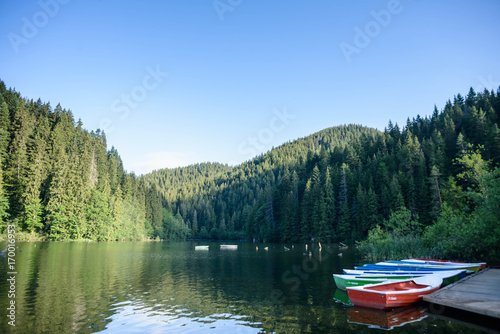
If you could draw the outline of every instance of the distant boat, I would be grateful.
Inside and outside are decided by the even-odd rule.
[[[195,246],[195,250],[209,250],[209,246],[207,245],[205,246]]]
[[[220,249],[232,250],[236,250],[238,249],[238,245],[220,245]]]
[[[347,291],[349,298],[354,305],[378,309],[385,309],[411,305],[421,300],[424,295],[431,293],[439,289],[442,283],[442,277],[435,275],[428,275],[407,280],[392,282],[391,281],[377,284],[371,284],[358,287],[347,287]]]

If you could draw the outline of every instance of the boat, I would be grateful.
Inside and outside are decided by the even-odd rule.
[[[392,310],[386,311],[355,306],[350,309],[348,315],[348,323],[366,325],[372,328],[387,330],[390,330],[396,327],[400,327],[410,323],[413,323],[424,319],[428,316],[426,312],[427,308],[420,305],[415,306],[411,306],[403,307]]]
[[[421,258],[418,258],[414,259],[408,259],[400,260],[407,262],[422,261],[426,263],[444,264],[457,265],[478,265],[480,266],[480,270],[484,270],[486,267],[487,262],[469,263],[446,260],[433,259]]]
[[[238,245],[220,245],[220,249],[232,250],[236,250],[238,249]]]
[[[476,273],[480,270],[481,266],[480,264],[465,263],[463,264],[445,264],[429,263],[429,262],[414,260],[416,261],[405,260],[407,261],[391,261],[379,262],[375,265],[391,266],[395,265],[396,266],[410,266],[428,268],[438,268],[448,270],[453,270],[457,269],[468,270],[472,271]]]
[[[420,275],[433,274],[437,272],[438,271],[410,271],[398,270],[394,271],[388,270],[377,270],[373,269],[369,270],[349,269],[343,269],[344,274],[347,275],[362,275],[366,274],[371,275],[390,274],[397,275]]]
[[[333,276],[336,284],[339,289],[346,290],[347,287],[357,286],[361,286],[369,284],[373,284],[385,282],[389,280],[403,280],[412,278],[421,277],[423,274],[417,275],[393,275],[389,274],[385,275],[344,275],[334,274]]]
[[[436,275],[427,275],[421,277],[405,280],[393,282],[390,281],[377,284],[371,284],[358,287],[347,287],[347,292],[350,300],[355,306],[359,306],[378,309],[385,309],[411,305],[421,300],[424,295],[431,293],[437,290],[441,287],[443,281],[441,277]]]
[[[473,271],[467,269],[462,267],[457,268],[451,267],[453,266],[448,267],[444,267],[436,266],[430,267],[410,265],[399,265],[394,263],[392,264],[381,264],[365,264],[362,266],[355,266],[354,268],[358,270],[369,271],[411,271],[428,272],[432,272],[452,270],[466,270],[467,273],[473,273]]]
[[[401,272],[378,272],[360,273],[356,275],[344,274],[346,275],[333,275],[337,288],[344,289],[349,286],[363,286],[361,285],[380,283],[389,280],[402,280],[419,277],[431,274],[440,276],[443,280],[442,287],[458,281],[458,280],[465,277],[465,270],[451,270],[449,271],[423,272],[407,272],[409,273]]]
[[[209,250],[209,246],[208,245],[204,246],[206,245],[203,245],[199,246],[195,246],[195,250]]]

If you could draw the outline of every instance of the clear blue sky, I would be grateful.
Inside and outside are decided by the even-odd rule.
[[[332,126],[350,123],[361,124],[383,130],[390,120],[404,126],[408,117],[431,115],[435,103],[441,109],[446,101],[458,93],[466,95],[470,87],[496,89],[500,84],[500,1],[443,1],[403,0],[397,1],[211,0],[129,1],[95,0],[1,0],[0,5],[0,79],[29,98],[40,98],[54,107],[59,103],[83,121],[84,127],[90,130],[105,129],[109,148],[114,145],[122,157],[126,169],[141,174],[155,169],[208,161],[237,164],[283,143]]]

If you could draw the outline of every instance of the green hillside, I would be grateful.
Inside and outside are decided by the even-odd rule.
[[[471,89],[465,99],[459,93],[439,111],[435,106],[432,116],[409,119],[403,128],[389,122],[384,132],[357,125],[348,125],[330,128],[283,145],[238,166],[232,168],[215,164],[200,164],[183,168],[159,170],[145,176],[146,183],[155,185],[171,205],[173,211],[181,215],[192,231],[192,236],[200,238],[248,238],[257,241],[274,241],[293,242],[314,240],[323,242],[363,240],[377,226],[390,235],[404,234],[420,236],[443,217],[450,214],[471,220],[483,204],[479,198],[488,190],[479,186],[488,176],[494,179],[490,186],[498,186],[496,168],[500,162],[500,100],[498,93],[486,91],[477,94]],[[493,218],[493,223],[498,225],[498,218]]]
[[[185,238],[189,232],[181,217],[174,217],[165,201],[155,188],[147,186],[142,178],[126,172],[116,148],[107,149],[106,136],[102,131],[86,131],[81,121],[76,122],[71,111],[64,109],[59,105],[54,108],[49,104],[24,98],[16,90],[8,89],[0,80],[0,233],[4,233],[7,225],[16,225],[16,238],[58,240],[79,239],[102,240],[141,240],[153,237],[166,226],[171,226],[169,236],[175,238]]]

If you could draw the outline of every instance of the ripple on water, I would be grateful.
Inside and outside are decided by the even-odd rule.
[[[261,329],[259,327],[261,323],[253,323],[243,320],[250,317],[239,315],[235,315],[228,313],[217,313],[207,316],[201,316],[200,312],[193,312],[178,305],[168,308],[158,309],[155,307],[146,307],[140,303],[134,304],[131,300],[118,303],[112,304],[113,315],[105,319],[107,323],[106,328],[100,333],[203,333],[210,328],[212,333],[259,333]]]

